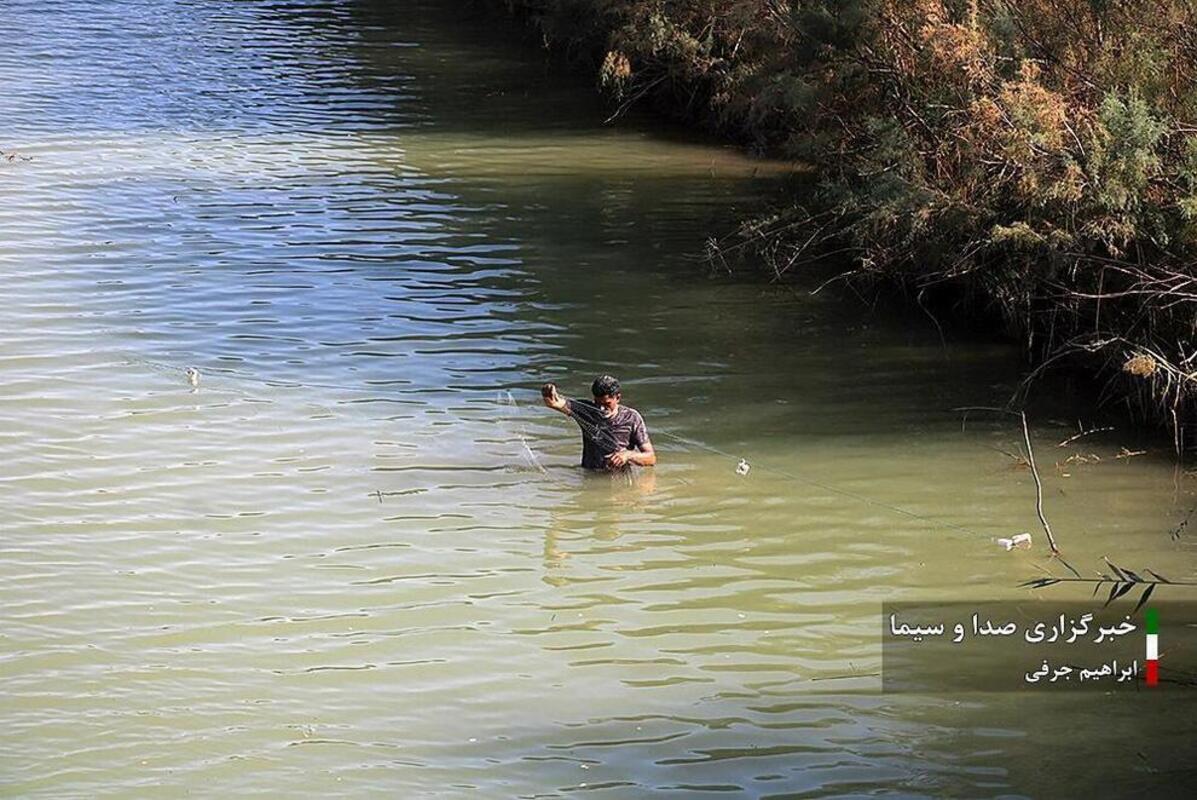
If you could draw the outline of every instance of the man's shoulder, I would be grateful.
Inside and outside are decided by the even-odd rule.
[[[634,422],[643,423],[643,418],[639,411],[629,406],[620,405],[621,414],[627,414],[626,418]]]

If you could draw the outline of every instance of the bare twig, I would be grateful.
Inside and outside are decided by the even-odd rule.
[[[1057,444],[1057,447],[1064,447],[1081,438],[1096,433],[1115,430],[1114,426],[1108,426],[1106,427],[1096,428],[1088,430],[1084,430],[1072,436]]]
[[[1020,413],[1029,465],[1036,484],[1036,512],[1047,537],[1052,553],[1058,556],[1060,552],[1049,524],[1043,510],[1043,495],[1041,479],[1036,465],[1025,413]]]

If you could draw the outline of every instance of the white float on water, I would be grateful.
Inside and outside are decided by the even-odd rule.
[[[1003,547],[1008,551],[1018,547],[1025,549],[1031,547],[1032,543],[1032,536],[1025,532],[1017,534],[1011,538],[999,538],[996,540],[998,545]]]

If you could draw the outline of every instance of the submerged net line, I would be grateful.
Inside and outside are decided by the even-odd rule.
[[[250,383],[270,388],[283,389],[295,389],[318,388],[370,395],[373,399],[384,400],[391,402],[418,402],[413,400],[394,398],[379,398],[378,394],[385,394],[390,387],[382,385],[368,386],[358,386],[264,378],[260,378],[231,370],[222,370],[210,373],[219,380]],[[507,418],[511,421],[514,428],[514,435],[510,437],[518,441],[521,457],[533,469],[542,474],[549,474],[530,445],[523,425],[519,418],[520,408],[510,390],[501,390],[495,398],[495,404],[508,410]],[[191,381],[193,375],[198,382],[209,375],[201,372],[190,366],[182,366],[126,354],[126,361],[149,367],[155,371],[181,375]],[[193,391],[198,387],[198,383],[192,383]]]
[[[974,529],[948,521],[934,519],[910,510],[865,495],[775,467],[753,464],[756,468],[811,487],[916,520],[933,527],[953,530],[975,536],[989,536]],[[381,386],[374,387],[305,382],[282,379],[263,379],[237,372],[225,370],[213,374],[223,379],[253,383],[272,388],[321,388],[356,393],[377,395]],[[737,475],[746,475],[751,461],[700,441],[659,429],[656,435],[732,460],[738,460]],[[618,442],[605,427],[574,413],[569,415],[579,426],[584,435],[605,451],[618,449]],[[548,474],[529,442],[521,423],[517,419],[515,434],[520,444],[522,457],[539,473]],[[130,362],[184,375],[192,368],[131,356],[125,356]],[[520,407],[510,390],[501,390],[496,397],[497,404],[508,408],[512,415],[519,416]],[[393,402],[405,402],[394,398]]]
[[[796,482],[804,484],[878,508],[911,518],[932,526],[954,530],[976,536],[988,536],[978,531],[949,521],[934,519],[900,507],[845,489],[774,467],[760,464],[758,468]],[[736,455],[701,442],[664,431],[658,431],[659,435],[689,446],[695,447],[729,459],[738,459]],[[741,458],[739,464],[748,465],[747,460]]]
[[[376,400],[385,400],[389,402],[416,403],[420,401],[395,397],[378,397],[389,391],[393,392],[393,387],[381,384],[366,386],[311,382],[272,378],[262,378],[227,369],[201,373],[193,366],[182,366],[124,353],[125,361],[148,367],[158,372],[179,375],[191,381],[193,371],[197,380],[203,382],[203,378],[214,377],[220,381],[243,382],[275,389],[297,389],[318,388],[367,395]],[[507,419],[514,428],[514,436],[509,436],[518,442],[521,456],[531,469],[547,476],[548,471],[532,448],[523,424],[519,419],[520,407],[510,390],[501,390],[495,398],[495,404],[508,410]],[[198,388],[198,383],[192,383],[193,391]],[[217,387],[216,391],[228,391]]]
[[[908,517],[934,527],[949,529],[975,536],[988,536],[971,528],[948,521],[934,519],[892,504],[778,468],[762,465],[760,469],[790,480],[817,488],[826,492],[854,500],[860,503]],[[699,441],[661,430],[657,434],[687,446],[700,449],[731,460],[737,460],[736,473],[742,476],[748,474],[750,462],[746,459]],[[613,449],[619,445],[610,433],[598,425],[572,412],[570,415],[596,444],[607,449]],[[606,437],[601,442],[599,437]]]
[[[261,378],[228,368],[202,373],[203,378],[215,378],[226,381],[250,383],[270,388],[291,389],[320,388],[343,391],[353,393],[378,395],[380,389],[386,390],[389,386],[382,384],[375,386],[358,386],[300,381],[282,378]],[[144,358],[139,356],[125,355],[126,361],[147,366],[159,371],[186,375],[194,367],[188,366],[183,367],[173,364]],[[395,398],[393,402],[402,402]]]

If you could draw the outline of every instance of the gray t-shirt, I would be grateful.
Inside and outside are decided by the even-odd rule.
[[[593,470],[610,470],[605,456],[620,450],[627,449],[635,450],[651,444],[642,416],[635,409],[620,405],[615,415],[610,418],[604,417],[600,408],[592,401],[571,399],[567,400],[569,412],[578,423],[583,435],[582,467]]]

